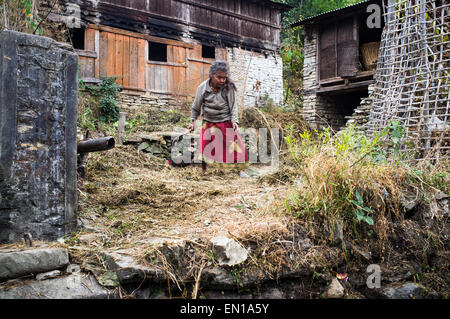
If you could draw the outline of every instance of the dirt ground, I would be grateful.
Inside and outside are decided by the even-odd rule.
[[[117,248],[145,246],[149,238],[160,237],[199,241],[206,241],[215,236],[222,235],[237,238],[247,238],[252,235],[262,236],[275,230],[284,231],[290,218],[277,212],[277,205],[281,205],[288,188],[282,181],[278,184],[265,182],[263,178],[275,173],[276,167],[254,164],[247,171],[251,176],[247,178],[241,177],[235,172],[212,168],[203,173],[199,165],[192,165],[182,168],[172,167],[164,160],[142,152],[131,146],[118,145],[110,151],[91,154],[85,179],[79,182],[79,213],[84,229],[72,239],[83,241],[87,244]]]

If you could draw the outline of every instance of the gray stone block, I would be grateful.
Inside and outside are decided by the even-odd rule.
[[[0,243],[20,241],[24,233],[30,233],[34,239],[45,240],[55,240],[73,230],[76,226],[75,210],[76,206],[76,130],[78,87],[77,76],[78,58],[69,46],[57,42],[49,38],[11,31],[2,31],[0,35],[0,213]]]
[[[14,283],[13,287],[10,289],[0,288],[0,299],[108,299],[117,298],[117,295],[113,292],[99,285],[93,276],[79,273],[75,273],[68,276],[40,281],[33,280]]]
[[[31,274],[36,274],[58,269],[65,267],[69,264],[69,259],[68,250],[64,248],[42,248],[40,249],[35,249],[19,251],[4,252],[0,252],[0,280],[12,279]]]

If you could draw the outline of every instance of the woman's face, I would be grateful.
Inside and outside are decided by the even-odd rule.
[[[219,88],[223,86],[226,82],[227,78],[227,73],[225,72],[217,72],[211,79],[211,86],[215,88]]]

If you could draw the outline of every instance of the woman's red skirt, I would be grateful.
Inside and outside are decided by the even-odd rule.
[[[249,165],[247,152],[244,143],[240,134],[233,129],[232,122],[229,121],[214,123],[203,120],[200,141],[200,153],[204,162],[211,164],[239,169],[243,169]]]

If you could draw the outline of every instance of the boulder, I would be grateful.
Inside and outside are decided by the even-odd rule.
[[[228,238],[224,236],[219,236],[211,239],[212,247],[214,255],[220,265],[234,266],[243,262],[247,259],[248,255],[248,251],[238,243],[232,239]]]
[[[40,248],[36,249],[22,250],[3,252],[0,251],[0,280],[4,280],[16,278],[27,275],[41,273],[62,268],[69,264],[69,257],[68,250],[64,248]]]
[[[337,278],[333,278],[327,290],[324,294],[323,297],[326,298],[340,298],[344,296],[344,289]]]

